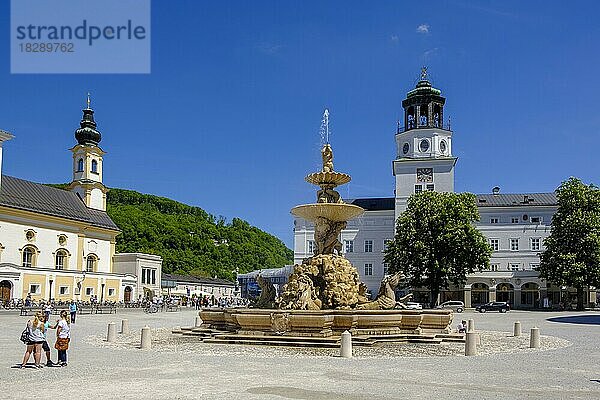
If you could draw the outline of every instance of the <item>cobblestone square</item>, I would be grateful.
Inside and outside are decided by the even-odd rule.
[[[168,333],[173,326],[192,326],[197,312],[185,309],[180,312],[145,314],[142,310],[122,311],[115,315],[81,315],[73,327],[68,368],[19,369],[11,368],[22,360],[24,347],[18,339],[27,319],[11,313],[0,314],[5,333],[0,340],[0,349],[6,358],[0,373],[3,399],[27,399],[34,391],[36,399],[55,398],[58,388],[63,398],[182,399],[369,399],[441,398],[504,399],[530,398],[535,399],[600,399],[600,314],[594,312],[578,313],[553,313],[512,311],[506,314],[465,312],[454,317],[462,319],[474,318],[476,329],[493,335],[482,335],[482,353],[494,336],[506,341],[515,349],[469,357],[461,356],[461,347],[426,345],[408,348],[403,345],[374,348],[355,348],[355,358],[347,360],[337,357],[335,351],[233,345],[229,346],[195,343],[194,339],[179,339]],[[107,324],[114,321],[119,328],[122,318],[128,318],[132,334],[126,338],[120,336],[115,344],[105,342]],[[146,323],[152,328],[156,346],[147,351],[137,349],[133,344]],[[542,336],[542,350],[527,349],[529,328],[539,326]],[[513,321],[521,320],[524,338],[511,338]],[[54,338],[50,331],[51,345]]]

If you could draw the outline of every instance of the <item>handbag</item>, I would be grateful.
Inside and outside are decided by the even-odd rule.
[[[30,329],[28,325],[23,331],[21,334],[20,339],[24,344],[27,344],[30,340],[29,341],[30,335]]]
[[[57,338],[57,340],[54,347],[55,347],[55,349],[62,351],[64,351],[68,350],[70,338]]]

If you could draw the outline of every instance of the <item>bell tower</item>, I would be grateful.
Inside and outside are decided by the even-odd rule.
[[[96,209],[106,211],[106,194],[109,190],[102,184],[103,162],[103,156],[105,153],[98,145],[101,140],[101,133],[96,129],[97,125],[94,119],[94,111],[90,108],[91,100],[88,92],[87,101],[87,106],[83,111],[83,116],[80,122],[80,128],[75,131],[75,137],[78,143],[71,150],[73,154],[73,180],[68,189],[78,194],[83,200],[87,207]]]
[[[454,192],[454,167],[458,158],[452,156],[452,133],[449,124],[444,125],[444,107],[446,99],[441,95],[441,91],[433,87],[427,76],[427,67],[422,67],[420,79],[413,90],[409,91],[402,103],[404,111],[404,127],[399,122],[395,137],[397,150],[397,155],[392,164],[393,172],[396,181],[395,198],[395,219],[405,210],[409,196],[422,191]]]

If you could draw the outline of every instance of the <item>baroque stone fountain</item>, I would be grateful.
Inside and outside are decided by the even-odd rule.
[[[306,176],[306,181],[319,187],[316,203],[295,206],[290,213],[314,223],[315,229],[314,239],[315,249],[314,255],[303,260],[301,264],[296,265],[280,297],[275,299],[275,290],[269,281],[259,276],[257,280],[263,291],[257,303],[258,308],[206,309],[199,312],[203,324],[198,327],[181,329],[173,332],[196,336],[205,342],[258,344],[336,346],[343,331],[350,331],[356,344],[371,345],[381,341],[432,341],[438,343],[444,340],[463,340],[451,334],[452,311],[446,310],[405,310],[402,303],[395,300],[395,288],[404,277],[401,272],[384,278],[377,298],[370,302],[365,296],[366,286],[360,282],[357,270],[342,254],[342,245],[339,238],[348,221],[363,214],[364,209],[355,205],[344,203],[335,187],[350,182],[351,178],[348,174],[336,172],[333,166],[333,152],[328,140],[321,150],[322,160],[322,170]]]
[[[352,309],[359,303],[360,280],[356,270],[346,258],[341,255],[342,245],[339,239],[341,231],[346,227],[348,221],[361,215],[364,211],[361,207],[344,203],[335,187],[350,182],[351,177],[343,173],[335,172],[333,168],[333,150],[328,142],[321,150],[323,163],[322,171],[307,175],[306,181],[320,187],[317,193],[317,203],[296,206],[291,210],[292,214],[314,223],[315,231],[314,235],[315,255],[305,259],[300,265],[296,265],[293,273],[290,277],[279,302],[281,309],[306,309],[310,310],[329,309]]]

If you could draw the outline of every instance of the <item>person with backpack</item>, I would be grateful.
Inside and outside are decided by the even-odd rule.
[[[40,364],[42,349],[42,345],[45,340],[44,330],[45,331],[43,319],[44,317],[43,313],[37,312],[32,320],[28,320],[25,331],[22,334],[21,340],[25,340],[25,344],[27,345],[26,351],[22,362],[19,368],[24,368],[29,360],[32,352],[34,356],[34,368],[40,368],[44,367]]]

